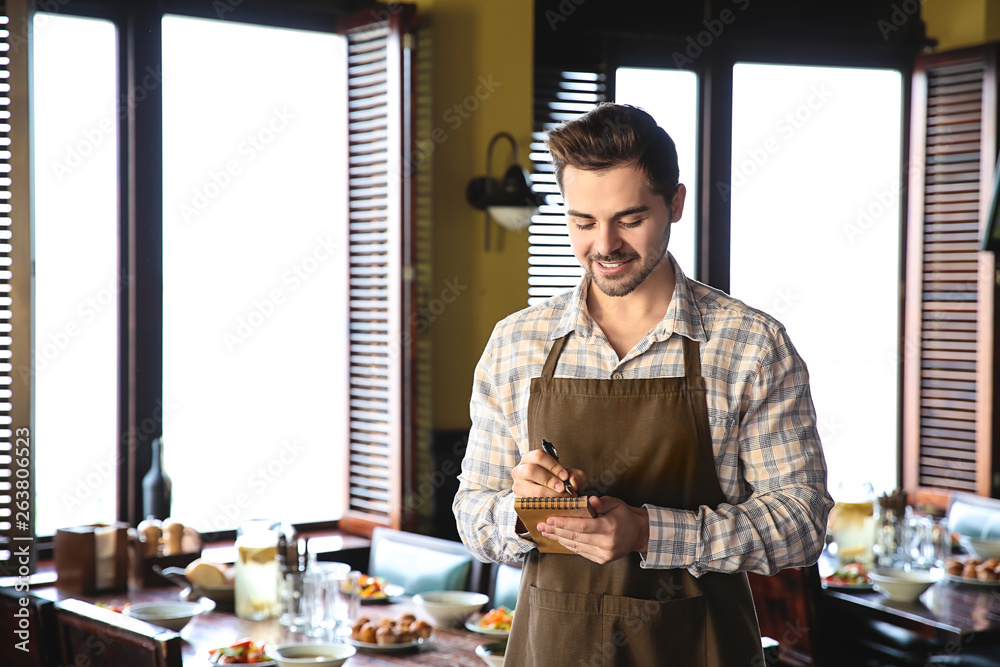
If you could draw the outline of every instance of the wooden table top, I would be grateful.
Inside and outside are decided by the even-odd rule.
[[[183,663],[185,667],[206,667],[211,664],[207,658],[210,649],[229,645],[243,638],[250,638],[274,644],[303,641],[315,641],[301,634],[291,633],[275,619],[256,621],[241,619],[231,612],[214,610],[196,617],[181,630]],[[431,640],[415,648],[391,651],[360,650],[346,662],[346,667],[383,667],[393,665],[433,665],[437,667],[482,667],[486,664],[474,653],[477,645],[491,643],[503,638],[472,632],[464,628],[435,627]],[[163,599],[178,600],[178,588],[134,589],[124,592],[88,596],[60,594],[54,587],[34,588],[32,593],[55,600],[72,597],[90,602],[117,605]],[[376,620],[409,612],[433,624],[433,619],[422,614],[421,609],[405,596],[392,603],[363,605],[362,614]]]

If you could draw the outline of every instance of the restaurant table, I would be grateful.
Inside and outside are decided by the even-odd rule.
[[[951,646],[1000,645],[1000,586],[974,584],[954,581],[944,578],[933,585],[915,602],[895,602],[870,589],[827,587],[823,590],[824,613],[832,623],[836,623],[838,614],[846,614],[888,622]],[[819,563],[821,576],[832,572],[836,563],[826,553]]]
[[[321,641],[296,633],[291,633],[275,619],[256,621],[241,619],[231,612],[215,610],[197,615],[180,633],[182,641],[183,667],[206,667],[210,665],[208,655],[210,649],[229,645],[242,638],[261,640],[274,644],[296,641]],[[474,653],[479,644],[493,643],[502,638],[473,632],[463,628],[447,628],[434,626],[431,639],[415,648],[389,651],[385,650],[358,649],[357,654],[348,660],[344,667],[385,667],[393,665],[432,665],[438,667],[484,667],[485,663]],[[115,605],[160,600],[178,600],[178,588],[148,588],[96,595],[73,595],[61,593],[50,586],[33,589],[31,593],[54,600],[74,598],[88,602]],[[394,618],[407,612],[434,624],[406,595],[387,603],[362,605],[362,614],[376,620],[386,617]]]

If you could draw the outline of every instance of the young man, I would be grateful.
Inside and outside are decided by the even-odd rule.
[[[459,530],[466,545],[484,560],[502,562],[526,558],[506,661],[519,667],[603,665],[763,665],[760,640],[745,571],[772,573],[782,568],[815,563],[822,547],[831,501],[806,368],[779,322],[719,291],[686,278],[667,251],[671,225],[681,217],[686,191],[679,183],[674,141],[644,111],[628,106],[605,104],[549,133],[548,143],[565,203],[570,244],[587,274],[574,291],[511,315],[497,325],[476,370],[471,407],[473,424],[454,507]],[[538,528],[576,554],[539,554],[513,511],[514,496],[562,496],[587,494],[599,518],[551,518]],[[559,461],[540,449],[542,438],[556,445]]]

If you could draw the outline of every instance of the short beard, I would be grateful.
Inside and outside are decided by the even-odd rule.
[[[633,252],[630,256],[618,255],[601,256],[597,255],[588,257],[588,264],[585,270],[592,283],[605,295],[611,297],[623,297],[629,294],[641,285],[663,260],[666,254],[670,235],[670,222],[664,236],[662,245],[657,251],[655,261],[644,263],[635,274],[630,277],[619,280],[613,277],[601,276],[601,281],[591,268],[594,262],[613,263],[640,259],[638,253]]]

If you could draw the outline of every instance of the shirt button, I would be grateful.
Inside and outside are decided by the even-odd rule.
[[[611,375],[611,379],[615,380],[619,380],[623,379],[623,374],[619,371],[614,371]]]

